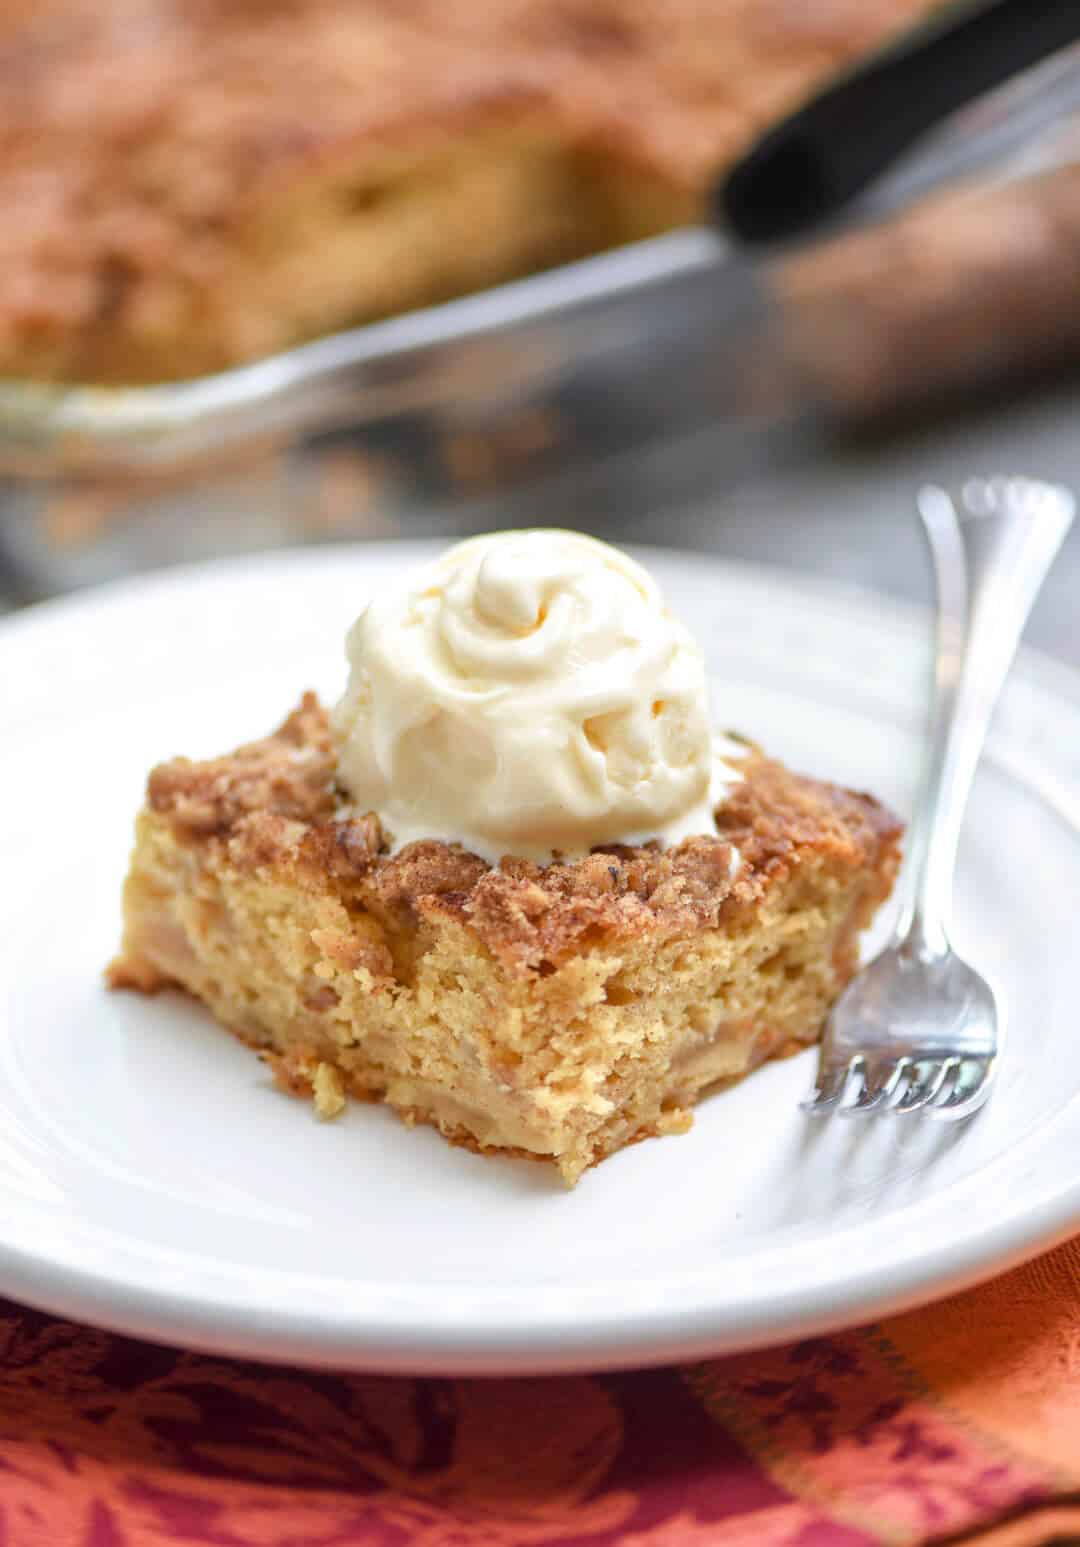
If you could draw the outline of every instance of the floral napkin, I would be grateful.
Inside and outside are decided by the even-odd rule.
[[[981,1547],[1019,1547],[1080,1537],[1080,1244],[1079,1240],[968,1293],[879,1324],[766,1352],[649,1372],[528,1380],[405,1379],[314,1373],[209,1357],[132,1341],[0,1302],[0,1547],[506,1547],[864,1547],[880,1543],[978,1542]]]

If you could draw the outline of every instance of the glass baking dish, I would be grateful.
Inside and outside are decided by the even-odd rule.
[[[857,218],[822,241],[750,263],[708,229],[679,231],[474,296],[341,334],[218,376],[171,385],[125,389],[0,383],[0,584],[19,596],[47,594],[160,563],[298,541],[459,530],[542,521],[616,531],[648,511],[677,513],[681,501],[738,481],[791,443],[845,426],[927,411],[935,403],[1080,354],[1080,117],[1080,54],[1071,49],[962,113],[886,180],[871,220]]]

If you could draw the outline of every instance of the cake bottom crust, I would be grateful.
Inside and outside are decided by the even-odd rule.
[[[312,1101],[317,1115],[330,1121],[346,1108],[346,1097],[363,1102],[388,1104],[407,1126],[429,1126],[454,1146],[481,1155],[497,1155],[550,1163],[555,1156],[529,1142],[508,1103],[503,1111],[489,1093],[486,1104],[469,1103],[430,1080],[396,1081],[392,1091],[380,1083],[377,1070],[344,1075],[337,1065],[321,1061],[307,1046],[284,1052],[269,1050],[249,1034],[228,1025],[226,1029],[267,1064],[279,1089],[296,1098]],[[647,1122],[624,1131],[609,1131],[588,1156],[560,1158],[559,1167],[566,1185],[573,1186],[584,1171],[620,1149],[653,1138],[686,1134],[694,1124],[693,1106],[702,1099],[729,1088],[768,1061],[794,1056],[816,1042],[820,1028],[811,1028],[804,1037],[768,1035],[750,1023],[716,1041],[672,1050],[672,1076],[660,1098],[660,1112]],[[135,967],[122,956],[108,966],[109,986],[151,994],[184,987],[143,962]]]
[[[228,1031],[266,1062],[278,1087],[293,1096],[311,1100],[319,1116],[330,1120],[346,1107],[346,1098],[388,1104],[406,1124],[431,1126],[452,1144],[479,1154],[501,1154],[556,1164],[566,1185],[573,1186],[586,1170],[626,1146],[651,1138],[685,1133],[693,1126],[693,1108],[700,1099],[730,1087],[770,1059],[795,1055],[818,1039],[826,1003],[820,989],[808,1015],[799,1005],[776,1025],[756,1014],[687,1026],[674,1038],[658,1023],[656,1040],[663,1050],[637,1078],[629,1078],[603,1121],[581,1132],[537,1120],[537,1112],[509,1082],[484,1078],[471,1084],[459,1069],[457,1087],[414,1071],[398,1072],[354,1049],[336,1047],[307,1029],[294,1030],[286,1020],[267,1032],[235,1025],[218,994],[203,982],[193,996],[210,1004]],[[149,993],[176,988],[191,992],[190,980],[152,965],[145,956],[127,954],[109,967],[109,985]],[[841,928],[831,934],[828,961],[839,982],[850,976],[857,948],[858,909],[849,908]]]

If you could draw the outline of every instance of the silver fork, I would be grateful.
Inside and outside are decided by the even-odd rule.
[[[910,1112],[925,1108],[950,1117],[965,1117],[982,1104],[991,1089],[1003,1028],[1003,1015],[990,984],[951,949],[948,930],[956,852],[964,811],[993,710],[1037,594],[1071,524],[1075,503],[1067,489],[1013,477],[969,481],[955,497],[934,486],[921,489],[917,502],[933,558],[938,604],[934,701],[927,772],[919,810],[911,828],[905,901],[891,943],[845,988],[826,1023],[816,1088],[801,1107],[811,1115]]]

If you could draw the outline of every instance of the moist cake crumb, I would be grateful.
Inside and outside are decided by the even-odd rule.
[[[324,1120],[330,1120],[339,1115],[346,1107],[344,1083],[340,1072],[327,1062],[318,1062],[312,1078],[312,1086],[314,1106],[318,1116]]]

